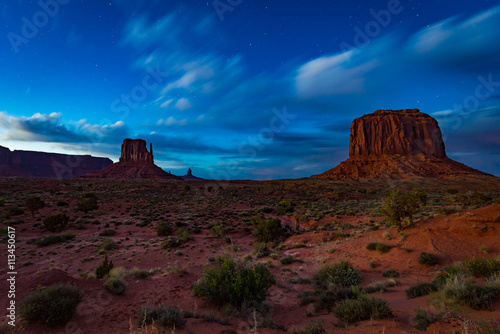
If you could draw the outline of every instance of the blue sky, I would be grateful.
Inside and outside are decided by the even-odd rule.
[[[153,143],[156,164],[182,176],[190,166],[196,176],[221,179],[268,179],[305,177],[330,169],[348,157],[349,126],[353,119],[380,109],[418,108],[436,118],[442,129],[448,156],[484,171],[500,176],[500,1],[372,1],[328,2],[241,0],[193,1],[106,1],[60,0],[24,1],[17,0],[1,4],[0,75],[0,145],[20,149],[107,156],[116,161],[124,138],[142,138]]]

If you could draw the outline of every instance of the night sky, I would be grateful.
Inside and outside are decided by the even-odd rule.
[[[486,172],[500,176],[500,1],[373,1],[303,1],[267,0],[99,1],[65,0],[13,1],[1,3],[0,64],[0,145],[15,149],[34,150],[110,157],[118,161],[123,138],[141,138],[153,143],[156,164],[178,175],[184,175],[190,166],[195,176],[218,179],[270,179],[306,177],[332,168],[348,157],[349,127],[353,119],[380,109],[416,108],[438,119],[449,157]]]

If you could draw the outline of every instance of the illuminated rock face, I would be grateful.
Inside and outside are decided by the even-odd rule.
[[[89,173],[81,177],[88,178],[126,179],[180,179],[179,177],[166,172],[155,164],[154,161],[152,151],[152,144],[150,144],[150,151],[147,150],[146,141],[139,139],[125,139],[121,147],[121,156],[119,162],[95,173]]]
[[[430,116],[421,112],[417,109],[407,109],[405,110],[379,110],[375,112],[356,119],[352,122],[351,129],[349,152],[349,157],[369,156],[400,155],[409,156],[418,155],[431,156],[437,158],[446,158],[445,147],[442,138],[441,131],[436,120]]]
[[[110,159],[95,157],[88,155],[71,155],[55,153],[50,153],[34,151],[26,151],[18,150],[10,151],[8,148],[0,146],[0,177],[12,176],[27,177],[43,177],[66,178],[78,176],[91,172],[95,172],[107,167],[113,163]]]
[[[152,143],[150,146],[151,152],[148,152],[146,145],[146,141],[139,139],[134,140],[130,139],[125,139],[121,147],[121,153],[120,162],[135,162],[154,163],[152,151]]]
[[[440,128],[436,120],[430,116],[421,112],[417,109],[406,109],[402,110],[378,110],[371,114],[365,115],[353,121],[350,129],[349,158],[334,168],[313,177],[323,179],[342,179],[381,178],[400,179],[410,177],[444,177],[467,174],[487,175],[486,174],[450,159],[446,155],[445,149]]]

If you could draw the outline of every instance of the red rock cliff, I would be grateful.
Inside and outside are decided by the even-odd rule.
[[[153,154],[147,150],[146,145],[146,141],[139,139],[134,140],[130,139],[125,139],[121,147],[121,153],[120,162],[131,162],[154,163]],[[152,151],[152,144],[151,146],[150,146]]]
[[[422,113],[417,109],[407,109],[405,110],[379,110],[373,113],[354,120],[351,126],[351,131],[349,149],[349,157],[361,156],[404,155],[408,156],[417,155],[432,156],[438,158],[446,158],[445,149],[440,129],[436,120],[426,114]]]
[[[112,164],[111,160],[107,158],[103,158],[93,157],[89,155],[69,155],[63,154],[32,151],[23,151],[19,150],[11,151],[7,148],[0,146],[0,176],[40,177],[73,177],[82,175],[91,172],[96,172]]]
[[[417,109],[407,109],[403,110],[378,110],[371,114],[365,115],[354,120],[351,126],[349,150],[349,158],[334,168],[312,178],[337,179],[348,178],[352,179],[369,178],[393,178],[397,179],[409,177],[443,177],[461,174],[473,174],[484,175],[486,174],[450,159],[446,155],[445,148],[437,121],[430,116],[421,112]]]

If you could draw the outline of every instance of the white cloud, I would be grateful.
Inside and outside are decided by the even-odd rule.
[[[185,98],[180,98],[173,107],[182,111],[192,108],[192,106],[189,100]]]
[[[181,120],[178,120],[176,119],[172,116],[171,116],[166,119],[161,119],[157,121],[156,125],[168,125],[166,126],[176,125],[183,126],[187,124],[187,122],[185,119]]]

